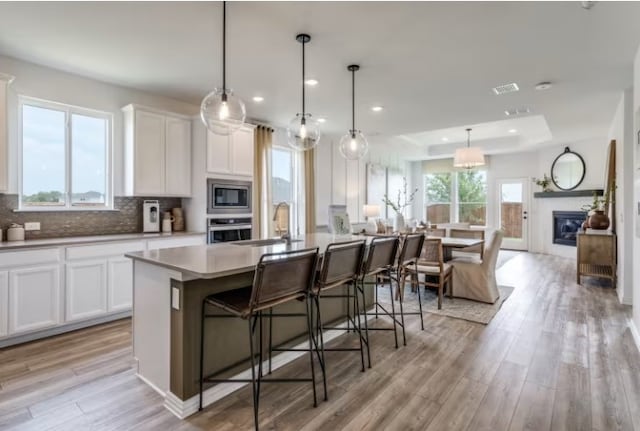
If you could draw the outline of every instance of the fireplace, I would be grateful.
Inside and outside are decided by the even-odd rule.
[[[556,244],[571,246],[576,246],[577,234],[581,227],[587,216],[587,213],[582,211],[553,211],[552,215],[553,219],[553,243]]]

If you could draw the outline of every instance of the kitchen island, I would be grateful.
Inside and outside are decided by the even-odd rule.
[[[340,236],[318,233],[293,238],[290,245],[280,240],[263,240],[151,250],[126,254],[134,263],[133,344],[138,376],[164,397],[166,407],[181,419],[197,412],[199,383],[200,327],[202,300],[209,294],[251,286],[256,265],[263,254],[317,247],[322,254],[329,243],[363,239],[358,236]],[[222,370],[228,377],[248,374],[249,342],[246,333],[246,321],[231,319],[207,320],[205,347],[205,375]],[[306,324],[304,317],[296,318],[274,319],[273,332],[273,344],[289,343],[306,347]],[[341,323],[347,314],[347,305],[344,299],[327,299],[321,302],[323,321]],[[240,383],[211,386],[204,394],[204,405],[210,404],[245,385]],[[302,352],[284,352],[274,357],[273,365],[275,369],[297,358]],[[277,306],[278,312],[304,312],[304,302]],[[325,336],[325,342],[345,332],[331,331]],[[371,304],[373,295],[369,295],[364,303]]]

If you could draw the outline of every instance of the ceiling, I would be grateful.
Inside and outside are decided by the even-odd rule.
[[[249,117],[284,126],[300,109],[300,46],[294,35],[305,31],[313,37],[307,48],[307,76],[319,79],[319,85],[307,89],[307,109],[317,117],[326,117],[325,133],[342,134],[350,126],[350,76],[345,67],[353,62],[362,65],[356,76],[357,127],[379,145],[410,139],[413,145],[424,145],[425,158],[430,157],[425,136],[457,127],[464,142],[466,126],[494,127],[494,123],[506,120],[504,110],[525,106],[551,134],[553,143],[569,143],[606,135],[622,90],[632,85],[633,58],[640,42],[640,2],[599,2],[589,11],[575,2],[231,2],[227,6],[228,42],[228,83],[246,102]],[[0,54],[198,104],[207,91],[221,84],[221,2],[1,2]],[[497,96],[490,89],[514,81],[521,87],[518,92]],[[533,146],[545,144],[522,131],[516,140]],[[551,80],[553,88],[536,92],[534,84]],[[371,112],[372,105],[384,105],[383,112]],[[256,94],[266,99],[258,105],[251,100]],[[533,128],[532,135],[541,137],[546,130]]]

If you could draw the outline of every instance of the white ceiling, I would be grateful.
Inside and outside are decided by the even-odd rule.
[[[317,78],[321,83],[308,91],[307,107],[314,115],[326,117],[325,132],[342,134],[350,125],[350,76],[345,67],[353,62],[362,65],[357,75],[357,127],[380,143],[402,135],[418,140],[423,132],[445,129],[466,127],[505,120],[504,109],[529,105],[533,116],[542,115],[556,143],[568,143],[606,135],[621,91],[632,85],[632,62],[640,40],[640,2],[598,2],[592,10],[581,9],[580,2],[233,2],[228,4],[228,84],[247,102],[248,116],[284,126],[300,109],[300,44],[295,41],[295,34],[307,31],[313,38],[307,49],[307,76]],[[0,54],[198,104],[205,94],[220,83],[220,36],[221,2],[1,2]],[[493,95],[492,86],[516,82],[522,91],[500,96]],[[552,80],[554,88],[543,92],[532,89],[537,82]],[[369,108],[376,103],[385,106],[384,112],[374,113]],[[255,94],[266,99],[260,106],[251,101]]]

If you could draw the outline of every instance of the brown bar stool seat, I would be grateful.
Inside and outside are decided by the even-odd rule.
[[[313,389],[314,406],[317,406],[313,352],[314,345],[309,300],[315,277],[318,258],[318,248],[262,255],[257,265],[252,286],[214,294],[203,298],[200,334],[200,382],[199,409],[202,410],[204,383],[248,382],[252,384],[255,429],[258,430],[259,423],[258,418],[259,408],[260,386],[262,382],[311,382]],[[306,316],[307,333],[309,348],[304,350],[309,351],[311,377],[307,378],[298,378],[282,379],[264,378],[262,368],[263,363],[262,332],[263,311],[268,310],[275,306],[296,300],[304,300],[306,312],[302,315]],[[243,319],[248,321],[251,372],[252,379],[224,379],[215,377],[232,367],[204,376],[205,344],[205,321],[209,319],[234,317]],[[256,326],[260,343],[258,354],[258,371],[256,374],[256,361],[255,344]],[[206,312],[212,307],[226,311],[228,314],[216,314]]]
[[[324,358],[324,351],[359,351],[361,358],[361,371],[365,372],[364,349],[364,337],[360,318],[358,298],[356,287],[356,282],[360,274],[366,247],[366,240],[359,240],[336,243],[328,245],[323,255],[321,268],[317,276],[315,284],[312,290],[312,298],[315,306],[311,311],[313,320],[313,310],[316,310],[316,325],[315,338],[320,351],[320,361],[323,372],[323,380],[325,399],[327,399],[326,364]],[[338,298],[347,301],[347,327],[339,327],[325,326],[321,316],[320,299],[332,299]],[[351,331],[353,326],[353,332],[358,334],[359,348],[324,348],[323,331],[327,329]],[[326,292],[342,286],[347,287],[347,292],[343,294],[327,294]]]
[[[403,332],[404,345],[406,345],[406,337],[404,331],[404,320],[398,321],[395,310],[395,305],[393,287],[393,281],[399,281],[393,274],[393,269],[396,262],[396,257],[399,246],[399,241],[398,237],[376,237],[371,241],[361,274],[357,284],[358,291],[362,297],[363,306],[365,302],[365,286],[373,286],[374,290],[374,302],[375,312],[369,313],[364,307],[361,313],[364,317],[365,336],[364,340],[367,350],[368,366],[371,367],[370,343],[369,338],[369,331],[373,330],[380,331],[394,331],[395,347],[398,348],[398,342],[397,327],[400,326]],[[380,280],[389,281],[389,289],[391,305],[391,310],[387,310],[384,305],[380,304],[378,300],[378,289]],[[393,323],[393,328],[376,327],[368,328],[368,316],[375,316],[377,319],[380,313],[379,309],[387,316],[391,318]],[[373,278],[374,282],[367,282],[368,278]],[[402,320],[402,311],[400,315]]]

